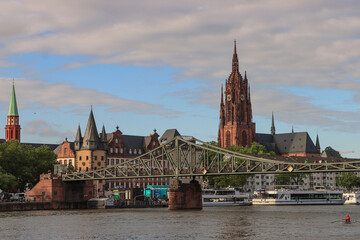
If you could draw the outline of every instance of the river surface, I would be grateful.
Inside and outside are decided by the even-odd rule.
[[[202,210],[170,211],[165,208],[85,210],[0,212],[0,240],[31,239],[37,240],[48,239],[69,239],[74,240],[79,239],[83,240],[92,239],[139,239],[143,240],[152,239],[272,239],[360,239],[360,206],[352,206],[345,205],[341,206],[259,206],[219,207],[207,207]],[[342,219],[349,213],[352,219],[353,224],[344,224]]]

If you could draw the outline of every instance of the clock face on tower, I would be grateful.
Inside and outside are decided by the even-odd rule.
[[[242,94],[241,93],[240,100],[242,101],[246,100],[245,99],[244,95]]]
[[[227,101],[231,101],[231,95],[229,93],[227,96]]]

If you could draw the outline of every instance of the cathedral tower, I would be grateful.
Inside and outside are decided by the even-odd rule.
[[[255,140],[255,123],[252,122],[252,111],[250,95],[250,88],[246,73],[245,71],[244,79],[239,72],[239,66],[236,48],[236,40],[234,43],[234,50],[232,62],[232,71],[229,77],[225,82],[225,90],[221,87],[220,119],[220,123],[218,137],[218,142],[221,147],[227,147],[233,145],[250,146]]]
[[[16,140],[20,142],[20,132],[19,117],[16,99],[15,88],[13,83],[13,85],[12,92],[9,106],[9,110],[7,118],[7,124],[5,128],[5,139],[6,141],[11,140]]]

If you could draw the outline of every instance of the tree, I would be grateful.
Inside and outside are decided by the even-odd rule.
[[[67,172],[72,173],[76,171],[76,170],[72,164],[71,163],[68,165]]]
[[[42,146],[38,148],[35,148],[29,145],[20,144],[18,141],[6,141],[0,145],[0,166],[3,170],[3,174],[11,175],[15,177],[17,185],[20,189],[24,189],[26,183],[30,183],[34,185],[39,181],[40,174],[45,173],[52,169],[56,161],[56,154],[47,146]]]
[[[2,168],[1,166],[0,168],[0,189],[7,191],[12,190],[10,189],[14,189],[18,186],[17,185],[16,177],[10,174],[6,173],[5,172]]]
[[[246,183],[248,178],[254,175],[222,175],[220,176],[209,176],[206,178],[208,182],[209,186],[220,187],[226,187],[230,186],[235,187],[243,187]],[[235,145],[227,147],[227,149],[236,152],[249,154],[264,155],[274,156],[275,152],[267,153],[266,148],[262,145],[256,142],[253,142],[250,148],[248,146],[242,147],[244,146],[237,146]],[[214,142],[209,143],[216,146],[219,145],[215,142]]]
[[[346,173],[342,173],[339,177],[336,178],[336,182],[338,185],[343,187],[347,189],[347,190],[351,190],[354,187],[360,187],[360,178],[355,175],[357,174],[350,172]]]

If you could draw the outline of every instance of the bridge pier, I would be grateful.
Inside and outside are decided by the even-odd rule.
[[[191,209],[202,209],[202,191],[201,186],[198,181],[194,180],[193,180],[189,183],[182,183],[180,180],[176,179],[172,182],[170,189],[169,190],[169,205],[168,209],[170,210]]]

